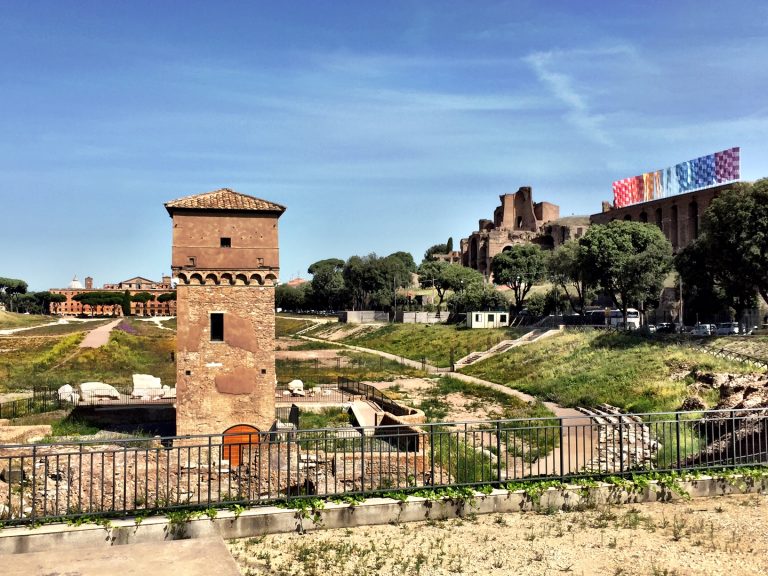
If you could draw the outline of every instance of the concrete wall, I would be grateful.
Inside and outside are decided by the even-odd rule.
[[[377,322],[389,322],[390,318],[388,312],[376,311],[344,311],[339,314],[339,318],[340,322],[354,324],[361,324]]]
[[[328,502],[316,517],[305,518],[295,510],[264,506],[238,514],[222,509],[213,521],[205,517],[172,526],[165,517],[148,518],[138,524],[131,519],[113,520],[109,528],[92,525],[73,527],[64,524],[43,526],[35,528],[20,527],[0,529],[0,555],[44,551],[61,547],[114,546],[166,540],[213,537],[226,539],[256,537],[266,534],[326,529],[336,529],[360,526],[458,518],[472,513],[483,514],[519,512],[526,510],[566,510],[608,503],[617,505],[680,499],[678,495],[651,482],[648,488],[640,492],[629,493],[616,487],[603,484],[593,488],[574,486],[561,489],[552,488],[545,491],[538,502],[534,502],[522,491],[495,490],[489,495],[477,494],[473,502],[445,499],[434,501],[423,498],[410,497],[402,502],[385,498],[371,498],[353,506]],[[743,493],[761,493],[768,485],[764,477],[750,483],[703,477],[694,481],[681,482],[681,486],[694,498]]]
[[[396,322],[426,324],[434,324],[446,321],[448,317],[448,312],[444,311],[439,317],[437,313],[429,312],[398,312],[396,315]]]

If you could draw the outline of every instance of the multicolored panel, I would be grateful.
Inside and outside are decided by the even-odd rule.
[[[642,202],[705,188],[720,183],[738,180],[740,176],[740,147],[726,150],[680,163],[672,167],[613,182],[614,207],[618,208]]]

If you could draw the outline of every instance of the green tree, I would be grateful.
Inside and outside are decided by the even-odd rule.
[[[446,245],[446,253],[449,253],[453,251],[453,238],[451,237],[449,237],[447,242]]]
[[[307,304],[307,287],[311,289],[311,283],[306,283],[296,287],[283,284],[277,286],[275,293],[275,304],[277,308],[289,311],[294,311],[303,310],[310,307]]]
[[[744,183],[736,184],[713,200],[704,216],[702,239],[713,264],[724,271],[723,276],[730,276],[738,280],[738,284],[751,284],[753,289],[758,291],[763,299],[768,300],[768,179],[764,178],[752,184]],[[738,294],[745,290],[735,285],[731,287],[736,299],[743,299]]]
[[[423,260],[427,261],[434,260],[434,256],[438,254],[445,254],[448,252],[448,248],[447,244],[435,244],[428,248],[425,253]]]
[[[417,270],[420,286],[425,289],[432,288],[437,292],[438,299],[438,313],[441,308],[447,291],[449,287],[445,281],[443,274],[449,263],[444,261],[428,260],[424,260],[419,266]]]
[[[512,290],[515,312],[519,313],[522,309],[526,297],[533,285],[537,284],[544,278],[546,270],[546,255],[540,247],[532,244],[519,244],[513,246],[509,249],[496,255],[491,262],[491,268],[494,283],[498,285],[505,285]]]
[[[142,304],[143,311],[143,315],[147,317],[148,313],[147,307],[149,301],[155,301],[155,296],[148,292],[144,291],[131,295],[131,301],[136,302]],[[122,296],[120,301],[122,304]]]
[[[43,291],[39,292],[30,293],[38,305],[40,312],[44,314],[56,313],[56,306],[51,306],[53,305],[62,303],[66,301],[66,297],[62,294],[55,294],[48,291]]]
[[[112,306],[112,311],[114,315],[116,312],[116,307],[122,303],[123,297],[121,294],[114,292],[100,291],[98,292],[85,292],[73,296],[73,300],[80,302],[84,306],[89,306],[91,317],[95,314],[98,306],[106,307],[107,306]]]
[[[578,240],[569,240],[554,250],[547,261],[547,272],[552,282],[563,289],[571,304],[576,312],[583,313],[590,290],[590,285],[584,272],[583,263],[583,252]]]
[[[395,258],[403,264],[404,271],[409,274],[415,273],[417,268],[412,255],[410,253],[402,251],[398,251],[388,256],[387,258]]]
[[[0,277],[0,299],[8,304],[10,312],[14,311],[14,302],[16,295],[27,293],[28,286],[25,281],[18,279]]]
[[[509,303],[504,295],[493,287],[479,282],[481,283],[473,283],[461,291],[455,292],[448,298],[448,307],[454,314],[463,313],[469,313],[477,311],[496,310],[507,310]]]
[[[127,317],[131,315],[131,296],[129,291],[125,290],[121,297],[120,304],[122,311],[123,316]]]
[[[177,301],[177,293],[174,289],[174,291],[161,294],[157,298],[158,303],[163,303],[171,301]]]
[[[336,258],[331,258],[327,259],[321,260],[310,265],[308,269],[308,273],[314,275],[318,270],[329,267],[333,269],[341,270],[344,266],[345,262],[343,260]]]
[[[317,308],[328,310],[337,309],[343,307],[346,299],[346,289],[343,274],[344,261],[336,258],[332,258],[316,262],[308,268],[308,272],[314,275],[311,282],[312,286],[313,299]]]
[[[644,303],[656,300],[659,296],[664,280],[671,269],[672,259],[672,247],[656,225],[626,221],[613,221],[606,225],[592,225],[579,241],[583,252],[583,260],[584,272],[589,280],[600,284],[601,288],[612,298],[616,306],[622,310],[625,321],[627,308],[634,304],[644,310]]]

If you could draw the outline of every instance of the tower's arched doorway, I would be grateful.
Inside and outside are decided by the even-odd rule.
[[[246,461],[247,462],[253,459],[252,455],[257,450],[260,439],[260,433],[258,429],[252,426],[243,424],[233,426],[224,431],[223,436],[223,440],[222,459],[229,461],[231,466],[239,466],[241,462]]]

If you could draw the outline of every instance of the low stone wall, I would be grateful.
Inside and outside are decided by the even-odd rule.
[[[648,487],[639,492],[627,492],[612,485],[603,484],[590,488],[571,486],[563,489],[551,488],[543,492],[537,502],[522,491],[495,490],[487,495],[478,493],[472,500],[441,499],[437,501],[414,497],[401,501],[385,498],[370,498],[362,503],[353,505],[326,503],[323,509],[308,516],[296,510],[265,506],[238,513],[221,509],[213,520],[206,516],[185,522],[170,523],[166,517],[147,518],[140,522],[131,519],[114,520],[107,526],[90,525],[75,527],[64,524],[48,525],[35,528],[20,527],[0,529],[0,555],[43,551],[62,547],[111,546],[179,539],[219,537],[227,539],[257,537],[267,534],[326,529],[349,528],[359,526],[456,518],[469,514],[509,513],[535,509],[570,509],[601,504],[621,504],[680,499],[677,493],[650,482]],[[719,478],[704,477],[694,480],[681,482],[680,486],[693,498],[765,491],[768,481],[765,477],[750,483],[733,478],[729,481]]]

